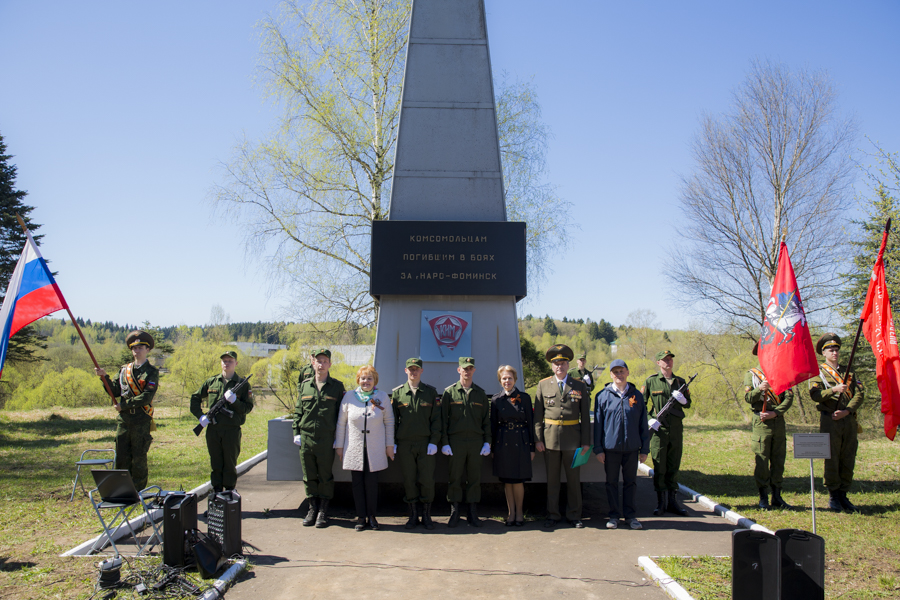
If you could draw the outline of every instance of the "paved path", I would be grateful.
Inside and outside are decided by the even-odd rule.
[[[639,531],[605,529],[606,500],[603,484],[585,484],[585,530],[576,530],[569,525],[545,531],[540,520],[527,523],[524,528],[506,528],[501,521],[487,521],[481,529],[470,528],[463,520],[457,529],[446,528],[449,505],[437,502],[437,528],[431,532],[418,528],[412,532],[403,529],[405,504],[387,499],[402,493],[383,485],[379,510],[380,531],[354,532],[350,487],[339,487],[337,493],[345,498],[337,504],[328,529],[302,528],[299,506],[304,499],[302,482],[266,482],[264,461],[239,479],[238,488],[243,500],[242,536],[255,568],[228,592],[228,599],[272,599],[449,598],[553,597],[659,599],[668,597],[640,571],[636,561],[640,555],[730,555],[732,525],[696,504],[688,503],[689,517],[650,517],[656,500],[649,477],[638,476],[638,513],[646,529]],[[495,495],[481,505],[481,516],[505,517],[506,511],[502,496]],[[526,488],[526,497],[543,494],[543,487]]]

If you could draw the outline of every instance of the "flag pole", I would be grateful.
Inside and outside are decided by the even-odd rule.
[[[96,369],[101,369],[95,357],[90,348],[88,343],[71,310],[66,302],[66,310],[71,320],[93,363]],[[106,390],[113,402],[114,406],[118,409],[118,404],[106,378],[100,377]],[[16,217],[27,238],[29,233],[26,224],[20,215],[16,212]]]

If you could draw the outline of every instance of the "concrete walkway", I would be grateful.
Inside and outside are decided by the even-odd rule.
[[[240,478],[237,487],[243,498],[242,538],[254,569],[227,592],[230,599],[363,598],[499,598],[503,597],[666,598],[665,594],[636,566],[640,555],[730,555],[733,525],[697,504],[686,503],[690,516],[653,518],[655,498],[650,477],[638,475],[638,515],[646,529],[639,531],[605,529],[606,502],[604,484],[585,484],[585,529],[578,530],[566,525],[550,531],[543,528],[543,486],[526,487],[526,514],[541,517],[522,528],[508,528],[500,521],[487,520],[481,529],[470,528],[463,520],[457,529],[446,528],[449,506],[443,501],[435,503],[437,527],[431,533],[420,527],[411,532],[404,529],[406,505],[402,503],[402,492],[397,486],[382,485],[378,518],[382,530],[357,532],[353,528],[354,516],[349,484],[339,485],[328,529],[302,528],[300,505],[305,500],[302,482],[267,482],[264,462]],[[501,491],[493,487],[480,506],[481,517],[505,518],[506,510]]]

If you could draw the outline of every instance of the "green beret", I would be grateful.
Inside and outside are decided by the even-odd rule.
[[[668,350],[664,350],[659,352],[656,354],[656,360],[658,361],[663,359],[667,357],[675,357],[675,355]]]
[[[154,341],[151,335],[144,331],[140,330],[135,330],[128,334],[126,338],[126,344],[130,349],[138,345],[147,345],[151,351],[154,346]]]
[[[821,355],[824,349],[832,347],[841,348],[841,339],[836,333],[829,332],[820,337],[816,344],[816,352]]]
[[[418,366],[416,367],[422,368],[423,366],[423,361],[419,358],[411,358],[407,359],[406,364],[405,363],[406,368],[413,366]]]
[[[238,357],[236,352],[234,351],[225,351],[227,352],[223,352],[220,356],[220,360],[221,358],[225,358],[227,356],[233,358],[234,358],[236,361]]]
[[[467,367],[468,366],[475,366],[475,362],[473,357],[459,357],[458,362],[459,366]]]
[[[320,355],[324,355],[330,360],[332,356],[330,350],[326,348],[318,348],[320,349],[315,349],[311,352],[311,356],[316,357]]]
[[[574,357],[574,352],[567,346],[563,344],[557,344],[548,349],[545,354],[545,359],[550,362],[565,360],[571,362]]]

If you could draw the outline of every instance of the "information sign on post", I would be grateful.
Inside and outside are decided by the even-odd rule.
[[[815,497],[814,470],[813,459],[831,459],[830,433],[805,434],[799,433],[793,435],[793,443],[794,459],[801,459],[808,458],[810,462],[811,501],[812,513],[813,533],[816,533],[816,514]]]

